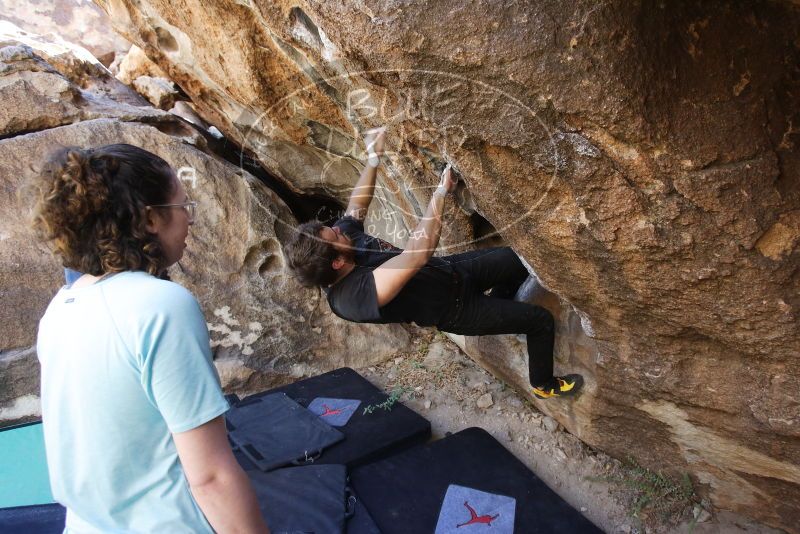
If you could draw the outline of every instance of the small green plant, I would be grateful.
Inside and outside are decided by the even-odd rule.
[[[421,363],[417,361],[412,360],[411,363],[412,368],[417,369],[426,369],[424,365]]]
[[[677,521],[683,516],[687,509],[691,510],[697,499],[692,482],[686,472],[679,480],[670,477],[660,472],[656,472],[641,466],[633,458],[628,458],[618,474],[604,477],[590,477],[590,480],[608,482],[623,486],[632,490],[633,494],[629,515],[637,519],[652,512],[659,513],[664,520],[673,519]]]
[[[377,409],[383,409],[389,412],[399,400],[403,394],[410,390],[410,388],[400,387],[396,387],[391,393],[387,399],[383,402],[375,405],[371,404],[364,408],[364,415],[370,414]]]

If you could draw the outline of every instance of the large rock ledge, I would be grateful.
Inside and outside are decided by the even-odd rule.
[[[356,139],[363,128],[389,123],[391,155],[382,176],[381,209],[374,213],[375,230],[397,242],[421,210],[443,160],[456,162],[468,186],[449,218],[445,246],[462,249],[486,227],[493,228],[526,259],[550,294],[541,297],[560,317],[559,363],[587,375],[588,389],[576,402],[540,404],[580,438],[619,457],[633,456],[647,466],[690,472],[718,507],[735,510],[797,533],[800,522],[800,455],[799,288],[800,196],[798,105],[800,50],[798,5],[788,1],[736,3],[579,2],[567,8],[560,2],[363,1],[355,4],[314,1],[237,2],[188,0],[178,9],[166,0],[100,0],[119,31],[146,52],[192,99],[204,118],[254,152],[264,166],[297,192],[320,193],[342,200],[358,174]],[[521,350],[514,338],[463,339],[464,348],[491,371],[521,389],[525,387]]]

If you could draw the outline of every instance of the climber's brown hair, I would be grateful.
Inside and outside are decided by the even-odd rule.
[[[89,149],[69,147],[56,151],[45,164],[39,178],[37,200],[33,225],[40,239],[50,244],[55,254],[60,256],[64,267],[94,275],[131,270],[142,270],[154,275],[161,275],[167,267],[161,247],[155,236],[146,230],[147,217],[146,206],[167,203],[174,190],[174,172],[165,160],[143,149],[127,144],[115,144]]]
[[[332,268],[332,263],[339,254],[331,243],[325,241],[319,237],[319,233],[323,226],[321,222],[315,220],[301,224],[295,229],[295,233],[285,247],[288,266],[295,277],[306,287],[327,286],[334,282],[337,275],[336,270]]]

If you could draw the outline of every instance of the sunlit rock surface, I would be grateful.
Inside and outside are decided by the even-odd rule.
[[[70,43],[79,43],[94,56],[108,63],[113,60],[116,54],[124,54],[130,45],[124,38],[114,32],[106,15],[97,5],[88,0],[0,0],[0,18],[13,23],[27,31],[50,38],[56,36]]]

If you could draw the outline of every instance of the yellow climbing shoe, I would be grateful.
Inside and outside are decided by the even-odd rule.
[[[557,397],[571,396],[577,393],[581,388],[583,384],[583,379],[581,375],[575,374],[571,374],[560,377],[554,377],[550,383],[543,385],[533,387],[533,392],[536,397],[542,399],[547,399]]]

